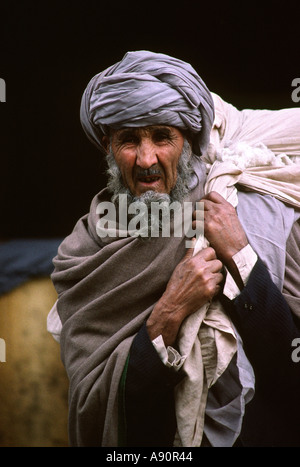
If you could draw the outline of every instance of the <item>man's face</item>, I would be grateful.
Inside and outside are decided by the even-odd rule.
[[[177,177],[177,165],[183,148],[184,140],[184,135],[175,127],[160,125],[141,128],[126,128],[112,131],[111,147],[117,164],[120,170],[124,184],[134,196],[139,196],[149,190],[169,194],[176,183]]]

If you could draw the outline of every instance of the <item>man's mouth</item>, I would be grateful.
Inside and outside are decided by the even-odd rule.
[[[140,176],[136,178],[136,193],[139,195],[149,190],[155,191],[159,191],[159,192],[163,191],[164,187],[162,184],[162,177],[155,175],[148,176],[150,175],[146,176]]]
[[[150,184],[159,181],[161,177],[156,175],[157,176],[151,175],[153,176],[138,176],[137,178],[139,182],[145,183],[149,183]]]
[[[139,184],[150,187],[155,187],[155,184],[156,186],[158,182],[160,182],[162,178],[162,174],[160,169],[156,167],[154,167],[147,169],[143,169],[139,168],[136,173],[136,179]]]

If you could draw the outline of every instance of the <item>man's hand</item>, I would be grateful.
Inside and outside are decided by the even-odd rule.
[[[223,265],[216,257],[214,249],[210,247],[204,249],[193,256],[193,248],[189,249],[185,256],[175,269],[169,281],[165,292],[154,308],[147,322],[148,334],[152,340],[161,334],[164,340],[166,346],[174,344],[181,324],[186,317],[199,309],[204,304],[211,300],[220,290],[220,284],[223,280],[223,276],[221,272]]]
[[[200,201],[204,203],[204,234],[210,244],[214,249],[218,258],[221,260],[228,269],[239,287],[242,288],[243,286],[239,273],[232,257],[248,244],[248,240],[241,224],[238,218],[235,208],[216,192],[211,192]],[[193,228],[195,229],[197,222],[193,220]],[[194,211],[193,218],[196,219],[196,211]]]

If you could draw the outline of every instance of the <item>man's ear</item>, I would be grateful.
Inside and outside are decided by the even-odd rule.
[[[191,150],[192,153],[193,144],[193,140],[192,135],[189,131],[184,131],[183,134],[184,136],[187,140],[190,146]]]
[[[110,140],[109,136],[105,135],[102,138],[101,142],[107,154],[109,151]]]
[[[191,149],[192,152],[193,149],[193,138],[191,134],[189,132],[187,138],[187,139],[190,145]]]

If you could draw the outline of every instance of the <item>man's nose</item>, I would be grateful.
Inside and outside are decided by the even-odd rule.
[[[149,140],[142,140],[138,146],[137,151],[136,164],[140,167],[144,169],[150,168],[152,166],[158,162],[157,155],[157,149],[155,145]]]

